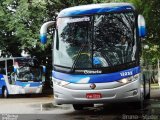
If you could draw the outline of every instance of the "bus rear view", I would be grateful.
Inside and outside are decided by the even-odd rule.
[[[54,41],[53,56],[53,66],[54,98],[57,104],[73,104],[73,107],[77,110],[87,106],[92,106],[97,103],[120,102],[132,102],[139,101],[143,100],[144,89],[140,87],[143,85],[141,74],[140,65],[140,51],[141,43],[139,38],[145,36],[145,24],[143,16],[137,14],[132,4],[124,3],[108,3],[104,4],[97,4],[73,7],[62,10],[59,14],[56,23],[55,37]],[[44,33],[42,36],[42,40],[44,40]],[[49,26],[50,23],[47,24],[45,28]],[[44,27],[40,30],[43,31]]]

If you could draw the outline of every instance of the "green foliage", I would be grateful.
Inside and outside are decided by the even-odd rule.
[[[155,46],[158,46],[159,46],[160,42],[160,9],[160,5],[158,0],[1,0],[0,5],[0,49],[5,51],[9,54],[11,54],[14,56],[19,56],[21,52],[22,49],[26,49],[29,50],[32,55],[39,56],[40,59],[45,59],[45,57],[47,56],[51,57],[51,48],[54,29],[50,29],[49,32],[50,33],[48,43],[44,46],[40,44],[39,39],[39,30],[41,25],[45,22],[51,20],[55,20],[56,18],[57,13],[61,10],[65,8],[74,6],[79,5],[96,3],[117,2],[130,2],[134,4],[136,8],[139,13],[144,15],[146,22],[148,34],[146,38],[145,44],[148,44],[150,48],[149,49],[144,51],[144,56],[147,60],[147,56],[150,56],[150,60],[154,63],[156,59],[160,57],[160,53],[157,51],[160,51],[160,48],[158,47],[155,50]],[[44,52],[46,56],[40,56],[42,55],[40,54],[44,54]]]
[[[20,54],[21,50],[26,48],[31,52],[36,53],[35,50],[39,53],[44,51],[49,48],[50,48],[52,39],[50,39],[49,40],[47,44],[45,47],[39,43],[39,31],[40,27],[45,21],[54,20],[56,19],[56,14],[62,9],[73,6],[81,4],[85,4],[92,3],[92,0],[84,1],[86,0],[75,1],[77,0],[70,0],[66,1],[62,0],[43,0],[39,1],[35,0],[1,0],[0,9],[0,39],[1,37],[0,45],[0,49],[10,53],[15,56],[21,55]],[[12,51],[13,45],[16,49],[17,50]],[[50,34],[54,33],[53,32],[53,28],[51,31],[50,29]],[[50,35],[50,38],[54,36]],[[51,54],[51,52],[48,53]]]
[[[149,49],[148,50],[144,50],[143,52],[144,56],[144,59],[148,59],[149,62],[155,64],[160,57],[160,51],[159,53],[160,49],[159,47],[160,43],[160,21],[159,23],[160,19],[159,17],[160,15],[160,5],[158,0],[142,0],[141,2],[137,0],[136,1],[137,7],[140,13],[142,13],[144,16],[146,21],[147,29],[148,33],[146,39],[145,44],[149,45]],[[149,56],[151,57],[148,57]]]

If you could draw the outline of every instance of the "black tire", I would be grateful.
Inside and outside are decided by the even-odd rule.
[[[146,84],[145,80],[146,82],[145,75],[143,75],[143,91],[144,89],[143,93],[144,91],[143,96],[145,100],[146,97]]]
[[[73,108],[76,110],[83,110],[84,106],[79,104],[73,104]]]
[[[76,110],[82,110],[86,107],[93,107],[95,105],[93,104],[73,104],[73,108]]]
[[[148,85],[149,83],[149,93],[147,95],[146,92],[146,80],[144,74],[143,76],[144,84],[143,89],[144,87],[144,98],[145,100],[150,99],[150,80],[149,81]]]
[[[146,96],[145,99],[150,99],[150,90],[151,92],[150,83],[150,79],[149,82],[149,92]]]
[[[135,109],[143,109],[144,108],[145,94],[146,91],[145,86],[145,77],[143,76],[144,83],[143,84],[143,93],[144,94],[140,93],[140,100],[138,101],[133,102],[132,105],[133,105]]]
[[[8,96],[8,91],[6,87],[3,87],[2,92],[2,97],[4,98],[8,98],[9,94]]]
[[[24,95],[28,98],[32,97],[32,94],[28,94],[30,93]]]
[[[133,103],[134,108],[137,109],[143,109],[144,107],[144,101],[142,100],[143,101],[138,101]]]

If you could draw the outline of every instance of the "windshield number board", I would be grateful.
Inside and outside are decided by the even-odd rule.
[[[131,71],[127,72],[121,72],[120,75],[122,76],[126,76],[133,75],[133,72]]]

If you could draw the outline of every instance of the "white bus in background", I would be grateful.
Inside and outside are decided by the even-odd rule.
[[[0,95],[2,95],[2,97],[6,98],[10,95],[19,94],[34,94],[42,93],[42,87],[45,80],[45,66],[41,66],[36,58],[26,57],[14,57],[10,58],[0,58]]]

